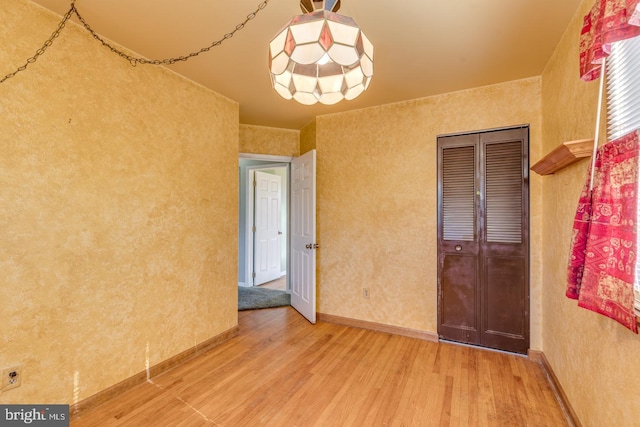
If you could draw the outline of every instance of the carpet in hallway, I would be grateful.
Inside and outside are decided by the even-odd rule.
[[[283,291],[257,287],[244,287],[238,286],[238,311],[256,309],[277,307],[290,305],[290,296],[287,292]]]

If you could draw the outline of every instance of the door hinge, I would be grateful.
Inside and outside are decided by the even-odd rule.
[[[256,274],[254,271],[252,274],[252,278],[254,278],[255,280]]]
[[[252,228],[252,232],[255,233],[257,231],[256,226],[253,226]]]
[[[253,180],[253,187],[257,187],[257,181],[255,180]]]

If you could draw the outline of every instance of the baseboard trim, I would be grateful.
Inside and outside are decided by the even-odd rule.
[[[544,370],[555,393],[563,411],[568,421],[572,427],[582,427],[578,417],[570,403],[570,402],[559,381],[545,355],[543,351],[529,350],[528,355],[530,360],[540,364]]]
[[[419,339],[432,342],[439,342],[438,335],[434,333],[418,330],[390,325],[378,323],[321,313],[317,313],[317,320],[325,322],[364,329],[396,335]]]
[[[236,326],[224,332],[151,367],[147,370],[141,372],[118,383],[87,398],[75,404],[71,405],[70,410],[71,420],[79,415],[84,411],[96,407],[144,382],[165,372],[179,365],[192,358],[205,353],[215,347],[239,334],[239,325]]]

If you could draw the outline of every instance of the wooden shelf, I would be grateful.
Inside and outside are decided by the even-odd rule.
[[[552,174],[561,169],[583,158],[592,156],[594,139],[585,139],[579,140],[564,142],[551,152],[545,156],[531,167],[532,170],[540,175],[547,175]]]

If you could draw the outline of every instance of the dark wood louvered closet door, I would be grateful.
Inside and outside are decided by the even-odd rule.
[[[438,137],[438,146],[438,332],[442,339],[461,342],[526,354],[529,346],[528,199],[528,127],[471,134]]]

